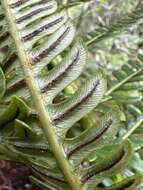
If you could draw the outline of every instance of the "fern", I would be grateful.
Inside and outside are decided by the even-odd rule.
[[[120,70],[121,71],[113,71],[113,73],[112,77],[109,77],[108,80],[108,86],[109,90],[106,93],[107,96],[109,96],[111,95],[113,99],[119,98],[117,99],[120,101],[122,101],[122,92],[128,92],[135,91],[135,90],[139,92],[142,91],[142,78],[143,68],[142,57],[140,54],[137,59],[136,57],[135,60],[129,60],[128,64],[124,64]],[[130,97],[128,96],[127,95],[126,100],[130,101]],[[133,99],[133,97],[131,97],[131,102]],[[134,99],[136,99],[135,97]],[[124,97],[125,99],[125,96]],[[124,99],[123,100],[124,102]]]
[[[92,44],[97,43],[103,40],[114,37],[121,34],[123,32],[127,31],[129,27],[133,26],[135,24],[139,23],[143,18],[143,12],[142,8],[138,9],[135,10],[127,16],[126,16],[115,23],[111,24],[112,25],[100,27],[93,31],[88,33],[85,37],[85,42],[87,46],[94,45]]]
[[[101,189],[108,190],[123,190],[121,189],[134,190],[135,189],[137,184],[138,184],[139,181],[141,181],[141,176],[140,175],[136,175],[132,177],[129,177],[123,181],[114,185],[114,186],[109,187],[105,188],[96,188],[99,190],[103,190]]]
[[[106,80],[103,73],[99,72],[94,76],[90,76],[81,81],[80,77],[82,73],[87,60],[86,49],[82,41],[76,34],[76,30],[72,20],[68,17],[67,10],[59,8],[56,1],[25,0],[21,1],[11,0],[1,0],[2,5],[0,17],[0,36],[1,60],[0,67],[0,99],[1,106],[0,113],[0,126],[1,130],[0,141],[1,139],[0,152],[1,158],[8,160],[21,162],[32,168],[33,172],[37,177],[31,177],[32,181],[50,189],[54,189],[93,190],[107,177],[111,178],[126,168],[131,157],[132,153],[132,144],[127,140],[118,143],[116,137],[118,131],[120,120],[119,109],[115,108],[110,109],[101,119],[98,125],[83,131],[78,136],[68,139],[68,133],[77,122],[89,113],[101,102],[106,90]],[[58,98],[66,88],[76,81],[80,81],[78,89],[71,95],[62,101]],[[114,142],[117,146],[112,148],[108,157],[95,159],[95,156],[98,150],[103,150],[105,146],[109,145]],[[132,183],[133,177],[120,184],[114,187],[123,187],[127,182],[127,187],[134,187],[138,185],[136,177]],[[94,159],[89,159],[91,155]]]

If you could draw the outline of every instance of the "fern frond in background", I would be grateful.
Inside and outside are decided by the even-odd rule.
[[[143,10],[141,7],[140,9],[138,8],[128,15],[127,17],[123,18],[115,23],[112,24],[112,25],[100,27],[95,30],[96,31],[89,32],[85,38],[85,42],[87,46],[89,46],[95,43],[97,43],[103,40],[105,40],[109,38],[112,38],[126,31],[130,27],[137,23],[142,19],[143,19]]]

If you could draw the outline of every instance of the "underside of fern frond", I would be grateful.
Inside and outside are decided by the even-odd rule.
[[[0,53],[1,57],[0,81],[3,81],[0,85],[0,102],[2,106],[0,113],[1,142],[0,153],[4,152],[7,159],[16,160],[23,162],[32,168],[34,173],[47,182],[47,187],[53,189],[70,189],[70,187],[74,190],[92,190],[106,177],[111,177],[126,166],[127,162],[130,157],[132,148],[130,142],[126,141],[122,144],[118,145],[119,149],[115,151],[107,158],[96,163],[88,161],[88,155],[93,154],[99,149],[102,149],[104,146],[113,142],[116,136],[118,130],[119,118],[118,109],[114,108],[104,115],[98,125],[85,131],[76,137],[68,139],[67,135],[70,129],[82,118],[98,105],[105,94],[106,88],[106,81],[104,75],[100,72],[83,80],[76,91],[72,92],[69,97],[65,97],[62,101],[56,99],[62,92],[79,78],[85,66],[87,57],[85,48],[81,40],[76,35],[76,30],[73,23],[65,9],[59,9],[56,1],[52,0],[19,0],[2,0],[2,7],[0,17]],[[6,138],[7,128],[11,131]]]

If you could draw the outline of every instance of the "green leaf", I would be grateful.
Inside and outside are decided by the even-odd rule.
[[[115,84],[110,87],[110,85],[109,84],[109,89],[106,93],[107,96],[112,95],[113,95],[114,98],[114,92],[119,92],[127,90],[129,91],[138,90],[138,91],[142,90],[141,84],[138,83],[138,79],[141,75],[142,77],[143,67],[143,63],[141,61],[135,60],[131,62],[128,62],[130,63],[124,65],[120,70],[113,73],[113,77],[116,78]],[[109,80],[112,80],[111,76]],[[116,97],[117,93],[115,95]],[[137,82],[136,80],[137,78]],[[121,97],[122,99],[122,96]]]
[[[99,183],[105,178],[110,176],[110,177],[118,173],[124,169],[131,158],[132,154],[132,147],[130,142],[129,141],[125,141],[123,144],[119,145],[118,149],[113,151],[111,155],[107,155],[105,158],[98,161],[99,162],[95,161],[95,163],[91,163],[91,166],[84,168],[80,170],[81,174],[81,180],[84,185],[85,183],[85,188],[86,190],[90,189],[93,190],[98,183]]]
[[[17,118],[20,120],[24,120],[29,114],[29,108],[22,100],[15,96],[13,96],[10,103],[4,110],[1,114],[0,112],[0,127],[3,127],[10,122]]]
[[[37,185],[42,188],[44,188],[50,190],[62,190],[62,188],[54,184],[50,184],[50,182],[46,181],[45,182],[38,179],[33,176],[30,176],[30,180]]]
[[[119,111],[118,109],[114,109],[109,112],[108,112],[100,119],[99,124],[93,127],[88,129],[85,131],[79,136],[75,138],[67,140],[65,140],[64,145],[66,154],[67,154],[68,159],[70,159],[73,163],[73,164],[77,166],[86,158],[88,154],[108,144],[112,143],[113,140],[114,142],[114,138],[116,135],[118,130],[119,124]]]
[[[135,190],[137,186],[141,183],[142,179],[141,175],[140,174],[136,174],[136,175],[129,177],[128,177],[122,181],[116,184],[111,185],[113,186],[101,188],[95,188],[98,190],[125,190],[123,189],[130,190]]]
[[[34,129],[33,129],[28,125],[24,122],[21,121],[17,119],[15,121],[15,128],[16,136],[22,139],[28,138],[31,139],[36,139],[37,138],[37,134],[35,130],[34,132]]]
[[[85,38],[86,45],[89,46],[99,42],[106,39],[115,37],[115,36],[119,35],[123,32],[127,31],[129,27],[130,27],[135,24],[137,24],[142,18],[143,20],[143,9],[141,8],[135,10],[134,11],[124,18],[123,18],[115,23],[112,24],[108,26],[104,26],[99,28],[94,31],[90,32]]]
[[[106,82],[102,75],[100,74],[96,75],[98,76],[92,77],[91,77],[85,81],[85,83],[78,89],[74,95],[73,95],[68,99],[63,102],[56,105],[50,105],[49,108],[49,112],[56,126],[56,128],[57,132],[60,137],[65,137],[68,130],[72,127],[74,123],[78,121],[85,115],[91,111],[101,100],[105,92],[106,86]],[[86,106],[86,110],[85,108]]]

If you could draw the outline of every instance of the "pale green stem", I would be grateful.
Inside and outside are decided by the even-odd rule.
[[[87,47],[94,43],[94,42],[105,34],[107,33],[105,33],[100,35],[99,35],[86,42],[86,45]]]
[[[108,91],[107,91],[105,95],[108,96],[112,94],[112,93],[118,89],[124,84],[126,83],[134,77],[143,71],[143,68],[140,69],[129,76],[120,82]]]
[[[124,135],[122,139],[125,140],[130,137],[135,130],[143,123],[143,118],[142,118],[133,126],[132,126],[130,130]]]
[[[6,16],[9,26],[11,34],[15,42],[17,49],[18,55],[24,71],[26,81],[31,93],[37,111],[44,131],[49,143],[57,161],[57,162],[69,184],[73,190],[81,190],[82,188],[80,181],[78,179],[74,173],[66,157],[62,146],[57,137],[56,132],[48,114],[47,110],[45,109],[44,102],[40,93],[40,90],[38,86],[35,82],[31,67],[31,61],[24,50],[22,42],[21,42],[17,27],[15,23],[14,15],[11,13],[8,0],[2,0],[3,8],[4,6]]]

